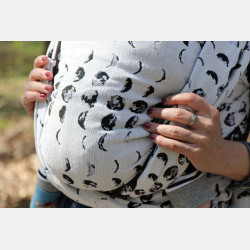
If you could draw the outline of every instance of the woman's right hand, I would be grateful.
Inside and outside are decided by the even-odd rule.
[[[24,108],[29,115],[33,118],[34,114],[34,109],[36,100],[37,101],[42,101],[46,100],[47,94],[51,93],[53,89],[53,87],[49,85],[39,82],[42,80],[48,81],[53,79],[53,73],[43,68],[48,62],[48,57],[47,57],[43,55],[37,57],[34,61],[34,67],[31,71],[28,79],[28,83],[26,85],[24,89],[24,92],[21,98],[21,102]]]

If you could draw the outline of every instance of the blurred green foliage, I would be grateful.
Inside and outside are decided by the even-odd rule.
[[[0,41],[0,131],[4,129],[12,124],[14,126],[17,120],[27,115],[21,103],[21,97],[23,93],[24,88],[27,83],[28,78],[29,74],[33,67],[34,59],[38,56],[46,53],[48,42],[42,41]]]
[[[0,41],[0,77],[11,77],[28,76],[29,73],[33,66],[34,59],[41,54],[45,54],[47,45],[47,42],[43,41]]]

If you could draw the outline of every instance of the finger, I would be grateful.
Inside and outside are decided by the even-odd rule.
[[[52,72],[49,71],[44,69],[38,68],[34,68],[30,73],[29,77],[29,81],[47,80],[52,80],[53,76]]]
[[[178,152],[176,153],[182,154],[188,157],[193,152],[193,148],[194,148],[193,144],[190,144],[179,141],[161,136],[162,135],[153,134],[152,133],[150,137],[153,141],[153,142],[162,147],[171,151]]]
[[[48,57],[47,57],[43,55],[39,56],[34,60],[34,68],[41,68],[46,65],[47,65],[48,61]]]
[[[157,124],[157,123],[148,122],[144,124],[144,128],[149,132],[159,134],[165,137],[166,137],[182,141],[190,143],[196,143],[198,142],[200,138],[199,134],[197,134],[187,129],[172,125]]]
[[[29,81],[25,88],[25,91],[31,91],[38,92],[46,94],[51,93],[53,89],[53,87],[49,85],[41,83],[41,82],[34,81],[30,81],[30,83]]]
[[[162,102],[165,105],[177,105],[175,104],[182,105],[186,105],[192,109],[192,110],[201,114],[207,114],[205,113],[209,112],[210,108],[211,105],[207,103],[205,99],[193,93],[183,93],[179,94],[173,95],[163,99]]]
[[[194,114],[187,110],[179,108],[155,108],[153,109],[149,109],[147,112],[147,113],[150,117],[155,118],[161,119],[169,121],[174,121],[180,123],[184,125],[189,125],[189,123],[191,119]],[[200,122],[201,124],[202,117],[198,117],[198,118],[192,128],[196,129],[200,127]]]
[[[25,105],[32,103],[30,102],[40,101],[44,101],[46,99],[47,95],[42,93],[31,91],[26,91],[23,95],[22,99],[22,103]]]

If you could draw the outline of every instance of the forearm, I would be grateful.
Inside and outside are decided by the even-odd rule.
[[[214,168],[214,170],[213,174],[224,176],[237,181],[241,181],[248,177],[250,175],[250,171],[249,154],[247,147],[243,144],[239,142],[225,140],[220,152],[219,152],[221,156],[221,160],[220,161],[216,163],[216,168]]]

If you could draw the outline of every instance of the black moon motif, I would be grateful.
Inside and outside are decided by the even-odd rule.
[[[103,118],[101,122],[101,125],[103,129],[109,131],[109,130],[113,130],[113,128],[116,124],[117,118],[115,115],[116,114],[112,114],[112,113],[108,115]]]

